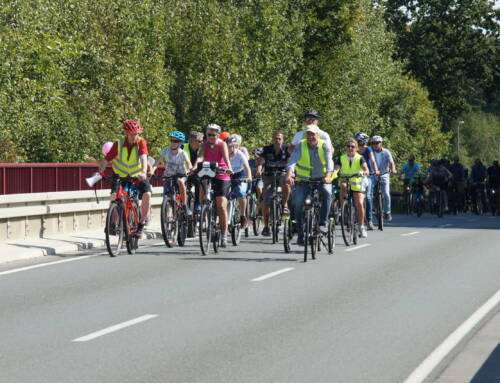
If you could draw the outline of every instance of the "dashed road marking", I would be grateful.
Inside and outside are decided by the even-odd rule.
[[[345,251],[349,252],[351,251],[355,251],[372,245],[369,243],[365,244],[364,244],[354,247],[345,249]]]
[[[409,236],[415,235],[421,233],[417,231],[416,232],[412,232],[403,234],[400,235],[404,237]]]
[[[259,277],[255,278],[250,281],[254,282],[257,282],[265,280],[281,274],[295,269],[291,267],[290,268],[286,268],[273,272],[269,273]]]

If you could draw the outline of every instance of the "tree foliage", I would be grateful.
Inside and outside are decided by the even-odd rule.
[[[439,122],[426,93],[393,58],[396,54],[393,35],[386,31],[382,9],[367,0],[145,0],[97,0],[90,2],[78,0],[11,0],[0,5],[0,126],[2,132],[0,160],[55,162],[83,161],[89,156],[98,157],[102,143],[116,138],[120,133],[119,124],[125,118],[136,118],[143,124],[152,155],[156,155],[167,142],[167,133],[174,129],[186,131],[201,130],[209,121],[218,123],[227,131],[240,133],[249,147],[267,144],[272,130],[280,129],[289,137],[302,126],[302,113],[307,108],[317,108],[322,114],[321,127],[331,133],[336,147],[358,130],[383,135],[399,159],[411,150],[426,158],[448,150],[439,128]]]

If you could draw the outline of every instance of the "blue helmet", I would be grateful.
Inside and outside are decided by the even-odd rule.
[[[179,131],[174,131],[168,136],[174,138],[175,138],[182,142],[185,142],[185,134],[183,132]]]

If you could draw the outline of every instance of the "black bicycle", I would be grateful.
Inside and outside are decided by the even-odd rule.
[[[346,190],[342,204],[341,211],[341,219],[340,217],[342,235],[346,246],[357,244],[358,233],[357,210],[354,202],[353,193],[349,180],[353,178],[359,178],[363,176],[360,174],[341,174],[338,176],[346,181]]]
[[[304,242],[304,262],[307,262],[309,248],[312,259],[316,259],[316,253],[321,250],[322,246],[326,248],[329,254],[332,254],[334,249],[335,235],[335,226],[333,218],[328,220],[327,232],[325,233],[320,230],[320,224],[319,220],[322,201],[319,189],[324,183],[320,180],[310,180],[308,181],[300,181],[296,184],[307,186],[309,190],[304,201],[303,214],[303,228],[302,226]]]
[[[246,207],[248,220],[252,222],[252,226],[254,235],[258,237],[259,233],[260,227],[262,223],[262,217],[261,210],[259,207],[259,201],[256,190],[257,185],[261,178],[254,178],[249,188],[247,195]],[[245,237],[248,237],[249,231],[248,226],[245,230]]]
[[[201,186],[204,192],[205,197],[202,206],[199,223],[199,227],[198,231],[200,247],[203,255],[208,255],[210,244],[212,244],[214,252],[217,253],[222,239],[221,232],[215,199],[212,187],[212,182],[218,172],[225,172],[226,169],[217,167],[217,162],[203,162],[198,165],[197,174],[201,181]]]
[[[383,231],[384,225],[383,202],[383,197],[381,189],[381,177],[386,174],[391,173],[389,171],[376,175],[373,173],[369,173],[376,176],[376,180],[373,191],[373,203],[375,211],[374,213],[377,218],[378,231],[379,230]]]
[[[282,195],[277,180],[283,174],[283,170],[269,170],[271,171],[266,171],[266,175],[270,175],[272,178],[271,194],[270,215],[270,220],[272,236],[272,243],[274,244],[279,241],[279,229],[281,225],[282,221],[283,206],[282,205]]]

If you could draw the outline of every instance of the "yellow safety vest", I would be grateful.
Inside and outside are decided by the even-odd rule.
[[[298,181],[303,180],[309,180],[311,177],[311,173],[312,169],[311,164],[309,152],[309,148],[307,144],[307,140],[305,139],[301,141],[301,153],[299,158],[295,166],[296,177]],[[318,154],[323,170],[323,177],[326,173],[326,165],[323,146],[325,142],[319,138],[318,147]]]
[[[361,160],[362,156],[356,152],[350,164],[347,154],[344,154],[340,157],[341,173],[346,174],[354,174],[362,172],[361,164]],[[355,178],[350,178],[349,183],[353,191],[361,191],[362,181],[362,177],[357,177]]]
[[[113,171],[121,177],[136,177],[142,171],[142,167],[139,158],[138,151],[139,149],[137,145],[134,145],[131,150],[130,157],[128,147],[124,144],[127,137],[121,136],[118,141],[118,149],[117,156],[113,159],[112,166]]]

